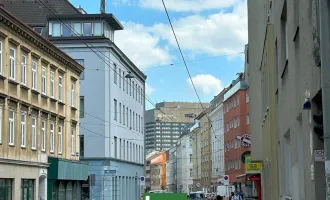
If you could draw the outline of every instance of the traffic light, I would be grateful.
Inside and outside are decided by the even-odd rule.
[[[323,114],[321,113],[322,114],[314,115],[313,114],[314,125],[313,129],[314,133],[318,136],[319,139],[323,141],[324,132],[323,131]]]

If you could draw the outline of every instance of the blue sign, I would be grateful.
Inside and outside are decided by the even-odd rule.
[[[104,170],[104,173],[107,174],[116,174],[116,170]]]
[[[140,178],[141,181],[144,181],[145,179],[144,175],[143,177],[142,175]]]

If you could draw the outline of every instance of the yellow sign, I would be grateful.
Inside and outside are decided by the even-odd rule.
[[[255,162],[251,162],[249,163],[245,163],[245,168],[246,174],[257,173],[261,173],[261,163]]]

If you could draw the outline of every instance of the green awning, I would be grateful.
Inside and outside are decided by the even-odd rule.
[[[59,158],[50,157],[49,156],[48,161],[50,164],[50,166],[48,170],[48,179],[59,180],[79,180],[84,181],[82,180],[87,180],[88,176],[88,163],[79,161],[61,159]]]

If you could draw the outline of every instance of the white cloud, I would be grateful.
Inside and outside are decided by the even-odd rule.
[[[165,4],[168,10],[170,10],[178,12],[184,12],[189,11],[198,12],[203,10],[218,9],[226,8],[231,6],[237,3],[240,0],[164,0]],[[139,3],[141,7],[154,9],[163,10],[163,5],[161,0],[140,0],[140,3]],[[123,0],[126,1],[128,0]]]
[[[244,45],[247,43],[247,11],[246,0],[242,1],[233,8],[233,12],[229,13],[219,12],[206,17],[199,15],[193,15],[179,19],[173,22],[174,29],[181,47],[185,50],[191,51],[194,53],[208,53],[213,55],[230,54],[241,52],[243,52]],[[168,24],[157,24],[152,27],[152,31],[163,39],[168,40],[171,45],[176,46],[176,42],[171,29]]]
[[[220,12],[212,14],[206,17],[198,14],[180,18],[176,20],[172,20],[175,31],[184,54],[190,54],[191,57],[195,54],[210,54],[216,56],[226,54],[235,54],[243,51],[248,39],[247,28],[247,5],[246,0],[233,0],[230,2],[239,2],[233,5],[232,12]],[[116,32],[115,37],[115,42],[132,61],[142,70],[144,70],[151,66],[160,65],[166,65],[172,62],[174,58],[170,54],[170,49],[177,49],[177,45],[170,27],[167,23],[159,23],[152,26],[147,26],[132,22],[122,22],[125,28],[123,31]],[[204,0],[201,7],[208,5],[212,2],[220,5],[217,0]],[[198,0],[190,0],[189,2],[200,2]],[[220,4],[224,4],[231,0],[226,0]],[[177,0],[167,0],[167,2],[173,2]],[[183,0],[182,2],[188,2],[187,0]],[[149,0],[140,0],[144,2]]]
[[[147,84],[145,85],[146,89],[146,94],[149,95],[150,95],[155,92],[155,88],[151,87],[151,86]]]
[[[209,74],[199,74],[191,78],[198,92],[202,92],[205,95],[216,95],[222,91],[224,87],[222,81],[215,77]],[[190,78],[189,80],[188,78],[187,82],[192,88],[192,84]]]
[[[118,46],[134,63],[139,69],[143,70],[153,65],[162,65],[170,63],[172,59],[166,48],[162,48],[159,44],[160,40],[159,36],[152,35],[150,32],[146,31],[146,26],[132,22],[123,22],[124,30],[120,31],[115,34],[115,42]]]

